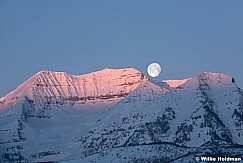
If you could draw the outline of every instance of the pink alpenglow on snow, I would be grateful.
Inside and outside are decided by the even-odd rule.
[[[174,80],[163,80],[163,82],[167,83],[170,87],[175,88],[183,84],[192,78],[187,78],[189,79]]]
[[[148,80],[142,73],[137,70],[133,68],[117,69],[108,69],[108,68],[99,71],[77,76],[69,74],[65,72],[55,72],[44,70],[37,73],[22,84],[16,89],[5,96],[1,98],[0,107],[3,107],[5,105],[12,105],[25,97],[27,97],[35,102],[40,103],[47,100],[49,104],[49,102],[63,101],[67,100],[72,101],[82,101],[85,103],[96,100],[106,100],[112,98],[121,98],[125,96],[138,86],[142,82]]]

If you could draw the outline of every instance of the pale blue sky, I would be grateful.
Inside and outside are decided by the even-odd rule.
[[[14,89],[20,84],[37,72],[44,69],[55,71],[65,71],[71,74],[83,74],[102,69],[107,67],[114,68],[134,67],[146,74],[147,65],[153,62],[158,62],[162,65],[163,71],[158,79],[177,79],[191,77],[199,72],[206,71],[224,73],[234,76],[240,87],[243,89],[243,1],[239,0],[230,1],[218,0],[205,0],[201,1],[189,0],[182,1],[170,0],[166,1],[158,0],[71,0],[27,0],[0,0],[0,96],[3,96]]]

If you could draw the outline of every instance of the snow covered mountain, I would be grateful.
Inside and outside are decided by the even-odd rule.
[[[33,76],[15,90],[4,97],[0,100],[1,107],[14,105],[18,101],[26,97],[31,100],[33,100],[37,104],[43,105],[44,102],[48,102],[48,104],[61,103],[67,103],[71,101],[78,101],[84,103],[88,103],[91,101],[97,101],[97,99],[102,99],[100,100],[108,99],[124,97],[140,83],[144,80],[148,80],[140,72],[134,69],[130,68],[131,69],[119,69],[115,70],[111,69],[106,69],[92,73],[84,75],[76,76],[68,74],[64,72],[59,72],[43,71],[39,72]]]
[[[9,149],[17,150],[22,141],[28,145],[30,150],[34,149],[36,144],[36,149],[39,149],[40,146],[34,138],[38,137],[38,140],[46,149],[46,145],[60,141],[68,142],[73,140],[66,139],[62,139],[67,136],[66,133],[71,136],[82,135],[88,129],[112,106],[127,95],[141,83],[148,79],[138,71],[132,68],[126,69],[106,69],[92,73],[78,76],[71,75],[64,72],[60,72],[42,71],[37,73],[13,91],[4,97],[0,99],[0,145],[2,146],[0,149],[1,154],[8,160],[22,159],[21,155],[15,156],[16,152]],[[77,133],[72,133],[72,131],[77,131]],[[50,136],[50,140],[46,138]]]
[[[140,72],[134,69],[106,69],[90,74],[75,76],[62,72],[41,71],[32,77],[12,92],[0,100],[0,145],[1,161],[9,162],[13,161],[32,162],[43,161],[88,162],[194,162],[196,156],[212,156],[243,157],[243,95],[235,82],[234,78],[223,74],[203,72],[191,78],[180,80],[167,80],[159,82],[148,79]]]
[[[81,149],[83,149],[83,157],[91,156],[94,157],[93,154],[120,147],[127,147],[156,144],[168,142],[181,146],[195,148],[202,147],[206,145],[211,147],[216,145],[221,145],[230,146],[238,144],[243,145],[243,97],[233,78],[222,74],[210,73],[199,73],[198,75],[190,79],[179,87],[164,94],[159,94],[155,97],[153,92],[159,91],[158,85],[147,81],[142,84],[112,108],[109,116],[107,116],[100,128],[92,130],[89,135],[81,138]],[[152,98],[146,98],[149,96],[153,96]],[[183,152],[181,155],[185,155]],[[216,154],[212,152],[211,154]]]

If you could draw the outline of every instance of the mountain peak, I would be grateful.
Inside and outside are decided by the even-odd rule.
[[[163,82],[167,83],[170,87],[175,88],[184,84],[188,82],[192,84],[194,83],[194,85],[196,81],[213,84],[229,84],[236,81],[235,80],[232,76],[230,76],[225,74],[209,72],[201,72],[194,76],[195,77],[190,78],[175,80],[163,80]]]
[[[13,101],[17,101],[17,99],[22,99],[26,96],[33,100],[38,100],[35,98],[41,98],[37,101],[44,101],[47,99],[70,99],[74,97],[83,99],[86,101],[87,98],[91,99],[104,98],[108,95],[112,97],[123,97],[135,88],[142,82],[147,79],[142,73],[137,70],[132,68],[118,69],[109,69],[107,68],[99,71],[77,76],[69,74],[65,72],[58,72],[43,70],[35,74],[22,84],[16,89],[1,99],[2,103],[12,103]]]
[[[197,74],[197,78],[200,80],[205,80],[207,81],[220,83],[221,82],[232,83],[232,81],[233,77],[228,75],[219,73],[207,72],[202,72]]]

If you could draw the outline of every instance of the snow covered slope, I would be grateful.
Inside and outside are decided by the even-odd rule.
[[[177,145],[181,146],[198,148],[206,144],[231,145],[239,144],[243,146],[243,104],[242,106],[243,97],[234,81],[232,77],[226,75],[214,73],[209,73],[203,72],[192,78],[174,90],[168,91],[164,94],[154,93],[162,89],[157,85],[148,81],[142,84],[116,105],[112,108],[110,113],[98,128],[93,129],[88,135],[80,139],[81,152],[84,158],[103,151],[120,147],[126,147],[144,145],[155,144],[165,142],[171,142]],[[136,92],[145,92],[139,94]]]
[[[0,104],[0,152],[8,160],[23,159],[19,153],[15,156],[20,144],[24,143],[26,148],[26,152],[38,153],[38,149],[49,149],[49,144],[55,144],[58,142],[68,143],[71,141],[75,140],[75,135],[79,137],[87,130],[97,122],[109,108],[118,102],[132,91],[141,83],[148,79],[138,71],[132,68],[125,69],[106,69],[92,73],[78,76],[71,75],[64,72],[41,71],[33,76],[13,91],[1,99]]]
[[[107,69],[93,73],[79,76],[74,76],[63,73],[45,71],[39,72],[1,100],[0,119],[0,149],[1,157],[0,162],[22,161],[33,162],[43,161],[84,162],[182,162],[194,161],[195,156],[208,155],[234,156],[243,157],[243,97],[242,93],[231,76],[215,73],[202,72],[191,78],[184,80],[173,80],[158,82],[148,79],[138,71],[134,69],[122,69],[116,70]]]

